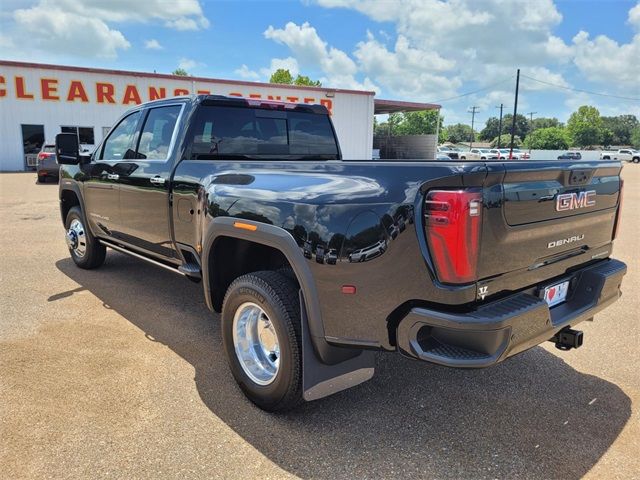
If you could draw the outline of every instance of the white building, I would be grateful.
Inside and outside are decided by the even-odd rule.
[[[373,132],[373,117],[375,113],[438,108],[436,105],[374,100],[374,92],[336,89],[319,87],[306,87],[158,74],[5,61],[0,61],[0,171],[22,171],[35,164],[35,157],[43,142],[53,143],[57,132],[77,132],[81,144],[97,145],[120,115],[136,104],[160,98],[197,93],[205,93],[300,103],[323,104],[330,111],[345,159],[371,159]]]

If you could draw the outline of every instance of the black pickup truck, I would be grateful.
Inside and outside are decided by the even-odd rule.
[[[562,350],[581,346],[582,332],[572,329],[618,299],[626,265],[610,257],[619,222],[622,184],[620,162],[391,161],[343,160],[328,111],[323,107],[204,95],[161,100],[139,105],[124,115],[90,157],[79,152],[76,135],[61,134],[56,137],[56,153],[60,165],[60,207],[70,254],[79,268],[96,268],[104,262],[107,248],[125,253],[201,283],[208,308],[221,313],[223,343],[232,373],[246,395],[261,408],[272,411],[291,409],[301,401],[321,398],[372,378],[375,351],[399,352],[409,357],[451,367],[476,368],[489,366],[550,339]]]

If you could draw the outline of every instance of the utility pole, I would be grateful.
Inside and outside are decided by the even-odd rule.
[[[520,69],[517,69],[517,74],[515,94],[514,108],[512,124],[509,159],[512,159],[513,148],[514,144],[514,139],[516,122],[517,110],[518,97],[519,87]]]
[[[529,134],[531,134],[532,133],[534,129],[533,122],[533,115],[538,113],[536,112],[528,112],[527,115],[529,115],[530,119],[530,130]],[[529,150],[529,153],[531,153],[531,147]]]
[[[469,109],[468,112],[472,114],[472,122],[471,126],[472,130],[472,135],[471,137],[472,139],[470,143],[470,148],[471,150],[474,139],[474,123],[475,115],[478,110],[478,107],[476,106],[472,106],[470,111]]]
[[[501,103],[499,107],[497,106],[494,108],[499,108],[500,110],[499,123],[499,131],[497,148],[500,149],[501,147],[501,141],[502,125],[503,111],[504,105]]]

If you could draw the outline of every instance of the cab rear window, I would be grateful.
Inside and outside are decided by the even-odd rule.
[[[202,106],[198,110],[190,135],[189,149],[187,154],[189,159],[243,158],[303,159],[338,159],[338,150],[333,129],[327,115],[294,111],[217,106]]]

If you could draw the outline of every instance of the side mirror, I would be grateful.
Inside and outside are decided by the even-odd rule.
[[[56,155],[57,163],[60,164],[76,165],[80,163],[80,155],[78,138],[75,133],[61,133],[56,135],[56,139],[55,143],[56,149]]]

